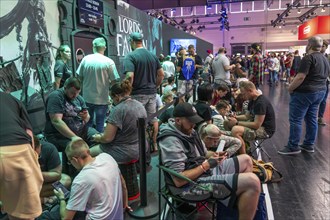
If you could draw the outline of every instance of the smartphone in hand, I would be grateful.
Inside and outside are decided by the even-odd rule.
[[[86,106],[87,107],[81,107],[83,108],[79,111],[81,112],[88,111],[88,107]]]
[[[61,182],[57,181],[52,184],[52,185],[58,192],[60,188],[64,194],[64,198],[67,199],[69,198],[70,192]]]

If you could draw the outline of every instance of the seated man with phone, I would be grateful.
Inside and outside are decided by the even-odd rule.
[[[85,141],[81,139],[77,139],[70,142],[66,148],[65,152],[69,161],[76,169],[80,171],[73,181],[71,188],[70,196],[67,203],[65,198],[67,191],[63,191],[63,187],[59,184],[55,184],[54,192],[60,201],[60,211],[61,219],[70,220],[74,218],[77,211],[86,212],[86,218],[84,219],[120,220],[124,219],[123,213],[125,208],[127,207],[127,192],[125,182],[120,173],[117,162],[108,154],[102,153],[95,157],[91,157],[89,147]]]
[[[198,183],[200,185],[213,188],[210,196],[220,202],[225,206],[232,207],[237,203],[240,219],[252,220],[255,214],[258,202],[260,191],[260,182],[257,176],[252,173],[252,159],[246,155],[226,159],[226,152],[216,152],[208,158],[207,151],[205,146],[197,133],[194,129],[195,125],[204,120],[197,114],[196,110],[190,103],[181,103],[174,107],[173,114],[174,118],[169,120],[167,124],[161,127],[158,139],[161,152],[161,160],[163,165]],[[196,187],[185,180],[171,175],[171,178],[165,178],[166,183],[172,193],[186,199],[192,200],[203,195],[208,195],[209,192]]]
[[[58,151],[54,145],[48,142],[44,141],[40,141],[38,137],[34,135],[34,142],[35,150],[38,155],[38,160],[44,181],[42,187],[40,194],[40,198],[46,198],[54,195],[53,188],[52,184],[59,182],[65,185],[66,188],[69,188],[71,184],[71,178],[67,175],[62,172],[62,167],[60,157]]]
[[[80,81],[77,77],[70,77],[65,82],[63,87],[50,93],[46,101],[46,123],[44,133],[48,141],[57,147],[58,151],[63,152],[68,143],[72,140],[81,138],[89,144],[92,144],[92,136],[98,133],[95,129],[86,125],[90,118],[85,101],[82,96],[79,95],[82,85]],[[64,153],[62,159],[63,165],[63,172],[64,172],[72,176],[74,171],[69,171],[66,165],[66,158]]]

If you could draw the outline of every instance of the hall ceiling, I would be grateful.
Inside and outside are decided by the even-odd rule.
[[[204,6],[208,4],[219,4],[222,2],[228,3],[247,2],[263,2],[267,1],[271,4],[274,0],[227,0],[223,1],[219,0],[126,0],[124,1],[131,5],[135,7],[141,9],[139,10],[158,9],[166,8],[185,7],[200,6]]]

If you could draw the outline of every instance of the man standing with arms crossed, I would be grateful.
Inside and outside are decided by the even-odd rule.
[[[115,81],[121,79],[117,71],[114,61],[104,55],[106,48],[106,42],[104,38],[100,37],[93,40],[93,50],[94,54],[91,54],[84,57],[77,71],[77,75],[78,74],[83,85],[82,87],[83,93],[82,95],[86,102],[90,116],[90,121],[86,124],[90,127],[92,127],[94,122],[94,113],[95,117],[96,130],[100,132],[104,132],[104,124],[107,110],[110,103],[109,98],[109,88]]]
[[[164,77],[164,72],[158,59],[155,55],[150,52],[145,48],[143,46],[142,42],[143,38],[142,34],[137,32],[132,32],[129,37],[129,41],[132,51],[126,55],[124,62],[124,74],[126,74],[126,79],[128,79],[132,84],[133,89],[131,95],[132,97],[143,104],[146,110],[148,117],[156,112],[156,97],[157,89],[163,81]],[[157,150],[156,142],[156,138],[158,131],[158,122],[156,117],[152,122],[154,127],[154,135],[153,139],[154,143],[154,150]]]

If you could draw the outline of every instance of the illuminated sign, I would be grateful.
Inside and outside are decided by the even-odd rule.
[[[311,20],[310,20],[299,26],[298,31],[298,39],[301,40],[307,39],[313,36],[318,35],[326,34],[330,34],[330,16],[318,16]]]
[[[305,27],[304,26],[303,32],[305,35],[309,33],[310,33],[311,29],[310,25],[309,25]]]

